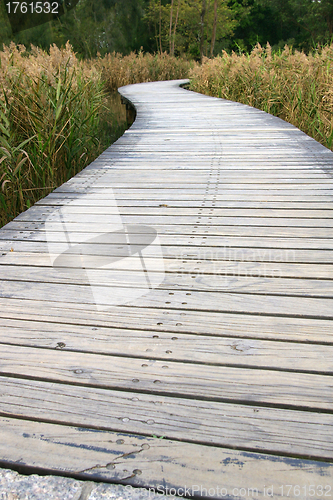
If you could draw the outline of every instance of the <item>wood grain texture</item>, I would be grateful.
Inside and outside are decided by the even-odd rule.
[[[330,498],[333,494],[333,167],[333,153],[286,122],[247,106],[186,91],[176,81],[129,85],[119,91],[136,106],[137,118],[131,128],[87,168],[0,230],[0,462],[9,467],[19,464],[31,469],[162,490],[192,487],[187,496],[239,500],[243,498]]]
[[[264,368],[295,371],[302,371],[310,373],[331,373],[333,369],[332,356],[333,346],[323,345],[319,343],[307,344],[298,343],[296,353],[294,343],[288,342],[268,341],[252,338],[239,339],[216,334],[215,336],[200,334],[181,333],[177,335],[168,332],[126,329],[126,337],[122,328],[91,327],[82,325],[63,325],[54,323],[14,320],[2,318],[0,332],[0,343],[28,347],[41,347],[66,351],[92,353],[163,360],[231,366]],[[191,343],[191,350],[187,349]]]
[[[60,425],[6,418],[0,418],[2,434],[0,445],[1,456],[8,463],[33,464],[35,467],[52,471],[71,473],[86,479],[100,479],[135,486],[156,488],[158,493],[175,493],[174,487],[180,496],[184,496],[185,488],[195,497],[207,496],[206,492],[210,490],[210,497],[221,499],[227,493],[229,497],[239,500],[243,492],[241,488],[258,498],[263,499],[275,491],[282,500],[290,498],[284,485],[290,485],[295,488],[301,484],[306,494],[302,498],[310,500],[313,487],[318,491],[330,492],[333,478],[331,465],[324,462],[240,451],[143,436],[134,434],[92,430],[82,427],[68,427]]]
[[[154,435],[170,439],[183,440],[185,432],[187,441],[199,444],[223,446],[258,452],[263,449],[262,440],[268,443],[272,452],[276,453],[332,459],[332,420],[331,415],[247,405],[162,396],[120,391],[100,389],[36,381],[1,377],[2,396],[0,404],[0,414],[16,418],[27,417],[34,419],[40,414],[47,414],[49,422],[56,421],[69,426],[83,425],[89,428],[120,432],[139,433],[147,437]],[[297,429],[301,429],[304,434],[302,442],[295,438]],[[36,416],[36,405],[38,401],[38,413]]]
[[[1,345],[0,374],[4,375],[24,378],[29,377],[40,380],[101,388],[135,391],[152,394],[163,394],[188,398],[208,399],[208,400],[259,404],[295,408],[333,411],[333,397],[332,384],[328,375],[309,374],[296,372],[292,374],[281,371],[203,365],[199,366],[187,363],[131,358],[130,362],[122,357],[57,350],[43,350],[18,346]],[[209,395],[206,394],[209,386]]]
[[[141,330],[178,333],[208,334],[214,336],[232,336],[236,338],[257,338],[279,340],[288,340],[307,343],[322,343],[332,345],[332,324],[330,320],[303,318],[252,315],[225,313],[209,312],[193,311],[189,314],[183,310],[171,309],[167,307],[162,310],[154,308],[127,307],[115,306],[106,311],[100,311],[97,315],[95,305],[66,303],[60,304],[48,301],[10,299],[0,297],[0,317],[6,319],[15,319],[35,321],[37,326],[42,322],[51,322],[52,324],[69,325],[69,329],[74,325],[86,325],[98,329],[104,327],[118,327],[123,329],[136,328]],[[38,316],[34,311],[34,307],[38,308]]]
[[[164,268],[167,273],[174,273],[204,275],[225,276],[242,277],[240,276],[250,277],[261,276],[279,278],[308,278],[318,280],[331,280],[333,276],[333,264],[296,263],[280,262],[255,262],[223,260],[219,259],[217,255],[210,254],[198,261],[192,257],[184,259],[179,262],[177,258],[167,257],[163,257]],[[11,273],[18,272],[18,269],[28,266],[33,273],[33,268],[50,268],[50,255],[53,257],[51,253],[27,252],[9,252],[0,256],[0,265],[5,275],[6,266],[15,266]],[[158,272],[160,269],[160,259],[152,257],[147,257],[146,261],[149,268],[153,272]],[[78,262],[72,262],[71,266],[68,265],[69,270],[67,276],[74,273],[77,269],[82,267]],[[124,270],[135,270],[135,262],[125,261],[123,267]],[[61,273],[66,267],[58,268],[56,273]],[[199,270],[197,265],[200,264]]]

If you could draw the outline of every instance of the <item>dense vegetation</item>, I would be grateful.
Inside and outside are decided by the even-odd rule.
[[[68,40],[78,55],[84,57],[95,57],[99,53],[103,55],[114,51],[128,54],[132,51],[159,52],[167,51],[172,55],[184,55],[199,60],[203,55],[208,56],[219,54],[223,50],[241,50],[250,51],[258,42],[264,46],[268,41],[273,48],[283,48],[286,43],[296,48],[308,51],[319,43],[323,44],[331,42],[333,31],[333,0],[327,0],[84,0],[80,0],[77,6],[59,19],[12,36],[5,5],[8,0],[0,1],[0,48],[2,43],[9,44],[12,39],[16,42],[28,46],[32,43],[46,49],[52,44],[63,46]]]
[[[126,125],[125,109],[121,109],[120,98],[109,93],[122,85],[141,81],[169,79],[187,77],[191,64],[187,61],[166,55],[132,54],[125,56],[111,54],[91,60],[79,60],[68,43],[62,50],[53,45],[48,52],[34,46],[28,53],[24,46],[17,46],[13,43],[0,52],[0,84],[2,88],[0,99],[0,227],[82,169],[124,132]]]
[[[204,59],[203,64],[194,68],[191,73],[191,89],[206,94],[244,103],[263,110],[281,118],[291,123],[327,147],[333,150],[333,67],[331,67],[333,59],[333,45],[325,47],[307,55],[298,51],[293,52],[286,46],[280,53],[273,53],[269,44],[264,49],[258,44],[250,54],[234,54],[229,55],[225,52],[219,56],[212,59]]]
[[[249,104],[289,121],[333,150],[333,126],[332,115],[333,93],[333,47],[330,43],[333,30],[333,0],[221,0],[80,0],[76,7],[58,19],[43,25],[13,34],[5,9],[5,0],[0,6],[0,226],[79,171],[123,133],[126,123],[120,100],[112,94],[119,86],[137,82],[190,77],[192,90]]]

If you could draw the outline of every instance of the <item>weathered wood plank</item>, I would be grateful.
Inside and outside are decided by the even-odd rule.
[[[258,189],[245,193],[242,191],[229,189],[226,193],[217,191],[215,200],[219,201],[226,200],[238,201],[236,200],[248,200],[251,193],[251,200],[262,201],[272,200],[273,201],[304,201],[304,195],[308,201],[325,201],[332,204],[332,192],[325,190],[320,190],[317,192],[308,192],[304,193],[304,188],[300,194],[300,189],[287,192],[279,190],[271,191],[270,189],[262,190],[258,193]],[[154,189],[146,190],[143,194],[142,190],[134,189],[114,190],[117,200],[124,199],[142,199],[144,193],[146,199],[159,200],[163,199],[174,200],[182,200],[201,199],[206,190],[180,189],[174,188],[172,189]],[[65,184],[55,190],[53,194],[81,195],[88,194],[98,194],[101,198],[105,197],[105,192],[107,188],[98,188],[93,185],[88,184],[81,186],[73,186]]]
[[[122,303],[127,302],[129,307],[152,307],[160,309],[171,308],[183,311],[191,311],[196,310],[210,312],[240,313],[254,315],[282,316],[327,319],[333,319],[332,298],[315,298],[304,296],[299,297],[291,295],[271,295],[251,293],[189,291],[185,289],[155,289],[152,294],[148,287],[135,287],[135,298],[129,292],[134,289],[127,286],[119,287],[111,287],[98,285],[90,286],[89,279],[85,285],[35,282],[33,287],[34,299],[39,300],[47,299],[61,304],[71,303],[84,305],[90,304],[94,307],[95,311],[112,308],[114,297],[118,294],[123,298],[125,289],[128,289],[128,298],[122,299]],[[23,299],[31,299],[31,281],[1,281],[0,286],[0,297]]]
[[[252,171],[241,169],[220,170],[220,180],[223,185],[235,184],[239,185],[239,179],[242,178],[242,185],[251,184],[280,184],[285,185],[294,184],[311,185],[324,184],[329,185],[333,183],[333,180],[329,178],[322,172],[313,170],[310,172],[307,170],[295,170],[289,169],[288,172],[279,169],[265,170],[261,173],[256,174]],[[207,178],[210,174],[210,170],[206,168],[198,169],[194,171],[191,169],[185,169],[181,170],[177,169],[161,168],[158,164],[155,168],[159,168],[158,177],[162,184],[174,180],[190,184],[201,184],[207,182]],[[151,169],[140,169],[139,176],[137,169],[121,167],[116,163],[110,168],[104,167],[105,174],[109,175],[115,183],[127,181],[133,182],[133,177],[136,177],[136,186],[143,184],[144,188],[147,181],[152,182]],[[61,193],[52,193],[43,200],[60,198]]]
[[[213,214],[184,215],[172,216],[167,214],[163,215],[125,215],[120,212],[124,224],[144,224],[148,225],[161,224],[169,224],[173,223],[180,224],[198,224],[198,218],[202,223],[207,224],[211,223],[215,225],[230,225],[234,226],[238,225],[253,226],[276,226],[285,225],[299,227],[320,227],[333,228],[333,223],[332,218],[307,218],[287,217],[283,218],[277,217],[239,217],[235,216],[231,217],[218,217]],[[71,213],[66,216],[66,223],[74,222],[103,223],[103,216],[106,223],[112,216],[112,214],[103,214],[97,215],[91,214]],[[45,215],[41,213],[34,216],[27,211],[18,216],[17,220],[22,221],[29,221],[44,222],[49,216],[49,214]]]
[[[279,407],[333,412],[333,403],[332,380],[330,376],[295,372],[291,374],[283,371],[204,365],[200,365],[170,361],[140,358],[131,358],[130,363],[128,359],[116,356],[34,348],[9,345],[1,345],[0,375],[20,377],[99,388],[126,390],[157,395],[164,395],[191,398],[275,406]],[[209,395],[206,394],[209,386]]]
[[[182,260],[192,259],[203,260],[249,262],[271,262],[278,263],[282,262],[291,263],[313,263],[329,265],[332,263],[332,250],[326,250],[289,249],[277,248],[264,248],[258,247],[254,248],[238,247],[210,247],[202,242],[202,245],[184,246],[172,246],[162,247],[163,255],[167,258],[172,258]],[[22,241],[18,241],[14,240],[0,240],[0,257],[4,256],[8,252],[39,253],[44,252],[48,252],[48,245],[45,243],[26,240]],[[117,247],[114,245],[105,245],[102,250],[98,249],[98,255],[107,255],[112,256],[116,254]],[[161,257],[161,246],[152,244],[149,249],[149,253],[150,257],[157,258]],[[64,244],[59,243],[52,245],[52,251],[60,253],[64,251]]]
[[[180,333],[176,335],[168,332],[113,328],[94,328],[83,325],[62,325],[51,323],[2,319],[0,329],[0,343],[30,347],[40,347],[68,351],[115,355],[119,356],[176,361],[245,367],[261,367],[281,370],[304,371],[314,373],[333,373],[332,352],[333,346],[314,344],[297,343],[297,352],[294,344],[290,342],[281,342],[267,341],[251,338],[240,339],[220,335],[210,336],[201,334],[197,335]]]
[[[100,429],[116,432],[139,433],[148,437],[155,435],[170,439],[183,440],[185,432],[188,441],[193,443],[224,446],[250,451],[271,452],[329,459],[333,459],[332,416],[322,413],[303,412],[272,408],[221,403],[161,396],[155,396],[153,401],[151,395],[67,385],[0,377],[1,397],[0,412],[3,416],[36,418],[36,405],[41,420],[77,427],[87,426],[91,429]]]
[[[313,490],[330,494],[333,476],[333,469],[330,463],[312,461],[198,445],[190,443],[145,437],[122,432],[117,433],[43,423],[24,421],[18,419],[0,418],[2,433],[0,445],[0,454],[7,463],[20,463],[53,471],[74,473],[87,479],[98,479],[136,486],[156,488],[158,493],[167,493],[184,495],[184,488],[190,489],[190,495],[205,497],[208,490],[211,498],[222,498],[225,493],[235,500],[240,498],[241,488],[261,499],[267,498],[267,493],[277,493],[282,500],[290,499],[290,491],[285,485],[291,485],[292,489],[301,484],[304,500],[311,500]]]
[[[215,272],[211,275],[204,275],[198,264],[192,265],[192,269],[185,273],[183,267],[178,263],[171,265],[167,273],[160,273],[161,261],[156,262],[157,271],[150,270],[154,275],[154,281],[161,283],[158,289],[173,290],[182,290],[216,292],[236,292],[244,294],[259,294],[333,298],[333,265],[330,273],[325,280],[297,278],[297,279],[277,277],[279,270],[277,266],[274,277],[263,276],[259,277],[231,275],[219,275]],[[138,288],[142,287],[142,272],[140,260],[136,263],[131,259],[132,269],[116,269],[100,268],[90,269],[88,275],[80,266],[82,260],[78,259],[77,268],[14,266],[1,266],[2,281],[42,282],[62,284],[97,286]],[[149,263],[145,262],[148,268]]]
[[[118,210],[122,216],[133,215],[150,217],[167,215],[169,217],[182,216],[210,216],[212,211],[214,216],[223,220],[223,218],[271,218],[277,219],[281,218],[304,219],[330,219],[333,215],[333,210],[324,210],[288,209],[269,209],[261,208],[255,209],[229,208],[207,207],[194,208],[182,207],[182,209],[162,206],[160,207],[124,207],[118,208],[112,203],[102,206],[94,206],[92,203],[87,206],[76,206],[68,203],[64,207],[67,222],[72,215],[110,215]],[[51,221],[53,215],[59,212],[51,208],[44,208],[39,205],[31,208],[28,213],[31,221],[35,217],[43,216],[50,217]],[[24,220],[24,213],[17,218],[17,220]]]
[[[181,260],[174,258],[163,257],[164,270],[168,273],[176,273],[186,274],[190,273],[197,276],[215,275],[218,277],[224,276],[239,277],[243,276],[250,277],[299,278],[297,279],[308,278],[318,280],[331,280],[333,275],[333,264],[315,264],[313,263],[305,264],[282,262],[256,262],[219,260],[218,256],[210,255],[205,256],[199,261],[192,257],[185,257]],[[14,266],[19,269],[28,265],[33,273],[33,268],[37,267],[50,268],[52,262],[56,259],[57,255],[50,253],[30,253],[9,251],[8,253],[0,254],[0,260],[1,272],[5,269],[7,265]],[[152,272],[161,271],[161,258],[156,258],[146,257],[145,261],[148,269]],[[137,270],[137,262],[128,259],[122,262],[122,268],[124,271]],[[73,261],[67,267],[73,270],[78,268],[82,269],[82,263]],[[64,262],[63,268],[57,268],[59,272],[67,268]],[[200,266],[198,270],[198,263]]]
[[[184,235],[180,234],[169,235],[160,233],[159,237],[159,241],[161,245],[170,247],[174,245],[181,246],[189,245],[198,246],[204,244],[210,247],[233,247],[235,248],[244,247],[256,248],[260,243],[260,248],[299,249],[333,250],[333,240],[329,236],[330,230],[326,228],[326,237],[318,238],[296,238],[262,237],[259,244],[257,237],[251,237],[243,236],[239,237],[227,235],[210,235],[201,231],[198,235],[196,230],[193,229]],[[29,241],[44,242],[62,242],[64,238],[64,226],[60,223],[48,223],[47,230],[39,229],[38,232],[24,231],[10,231],[8,228],[5,233],[0,234],[0,240],[24,241],[28,237]],[[87,242],[93,236],[88,232],[81,232],[77,230],[70,233],[71,244]],[[133,241],[136,234],[149,234],[150,227],[144,227],[132,225],[128,228],[129,237],[129,242]],[[123,233],[115,231],[115,224],[111,229],[113,245],[123,244],[124,240]],[[105,235],[105,225],[101,232]],[[70,224],[75,230],[75,223]],[[92,234],[95,236],[96,232]]]
[[[192,183],[186,179],[178,181],[176,186],[172,178],[168,180],[161,180],[161,182],[148,180],[145,183],[142,178],[141,183],[129,178],[128,180],[117,181],[111,174],[104,174],[106,178],[105,180],[101,177],[98,181],[93,183],[93,188],[110,189],[114,189],[115,192],[122,191],[133,190],[145,192],[153,189],[158,191],[163,190],[176,190],[185,189],[194,194],[197,192],[205,192],[209,175],[206,175],[206,183],[204,180],[195,182],[194,177]],[[310,191],[310,193],[320,193],[323,189],[326,195],[330,185],[332,185],[331,178],[326,181],[322,178],[322,182],[311,183],[309,180],[305,183],[293,182],[286,183],[277,182],[273,183],[268,180],[265,182],[255,183],[254,181],[246,183],[236,182],[228,182],[223,178],[219,180],[218,190],[220,193],[225,190],[238,191],[244,192],[257,190],[261,191],[265,189],[282,192],[281,195],[285,192],[300,190]],[[67,185],[74,187],[79,187],[86,182],[84,178],[79,180],[75,179]]]
[[[330,320],[307,318],[301,318],[253,315],[227,313],[209,312],[209,321],[207,321],[207,312],[195,311],[187,312],[180,310],[167,308],[159,309],[137,307],[133,308],[116,306],[110,307],[108,311],[99,311],[97,316],[95,305],[66,303],[58,304],[46,300],[28,299],[24,300],[0,297],[0,317],[33,321],[38,325],[42,322],[51,322],[58,325],[85,325],[98,329],[103,327],[128,329],[129,328],[138,328],[142,330],[162,332],[204,334],[216,336],[232,336],[238,338],[256,338],[278,340],[287,340],[299,342],[333,344],[332,335],[332,324]],[[35,307],[38,311],[38,315],[35,314]]]
[[[292,210],[309,209],[313,210],[322,209],[333,209],[333,201],[320,201],[321,197],[318,201],[291,201],[287,199],[284,201],[260,200],[256,201],[234,200],[219,199],[218,204],[219,208],[232,208],[236,209],[240,208],[245,209],[245,208],[258,209],[262,208],[269,209],[287,209]],[[192,197],[188,200],[174,199],[162,204],[157,199],[153,200],[148,197],[140,199],[133,199],[126,197],[117,199],[117,207],[154,207],[161,208],[161,204],[173,208],[182,207],[188,207],[200,209],[203,205],[202,198],[198,197]],[[84,198],[84,196],[80,197],[80,194],[74,193],[68,197],[68,201],[74,206],[87,206],[92,205],[97,207],[100,206],[106,207],[109,203],[109,198],[102,194],[94,193],[94,197],[89,204]],[[40,200],[35,206],[51,207],[55,210],[64,205],[64,198],[54,198]],[[214,205],[212,201],[206,201],[204,204],[205,207],[210,208]]]
[[[193,236],[193,231],[197,235],[253,237],[254,229],[250,226],[218,226],[210,224],[208,225],[201,224],[189,225],[167,224],[162,225],[154,224],[154,227],[159,235],[169,234],[182,236],[187,235]],[[287,227],[283,226],[271,227],[265,227],[255,226],[255,234],[266,239],[269,238],[326,238],[330,234],[330,230],[326,228],[314,227],[308,228],[304,227]],[[20,239],[24,239],[38,230],[38,234],[41,236],[45,227],[43,223],[29,222],[22,222],[15,220],[3,227],[0,233],[1,239],[12,239],[11,234],[16,234]],[[114,230],[114,225],[109,223],[103,224],[84,222],[86,223],[69,223],[65,225],[71,233],[79,232],[88,234],[111,232]],[[142,233],[143,228],[137,228],[134,227],[130,229],[134,235],[136,231]]]

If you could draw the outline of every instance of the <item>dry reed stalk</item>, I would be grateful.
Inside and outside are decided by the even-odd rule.
[[[110,100],[106,91],[113,91],[124,85],[139,82],[185,78],[194,64],[165,54],[155,55],[142,53],[125,56],[116,53],[86,61],[79,61],[69,43],[61,50],[53,44],[48,52],[33,46],[29,52],[24,46],[11,44],[0,52],[0,85],[3,90],[0,96],[0,227],[79,171],[89,163],[126,129],[124,120],[118,125],[114,115],[108,107]]]
[[[196,66],[190,71],[191,89],[205,94],[243,103],[256,107],[281,118],[291,123],[329,148],[333,149],[333,122],[332,118],[333,92],[333,45],[324,47],[311,54],[307,55],[298,51],[293,52],[286,46],[282,52],[273,54],[269,45],[263,48],[258,44],[251,53],[238,55],[234,53],[230,55],[225,52],[220,56],[213,59],[204,59],[202,66]]]

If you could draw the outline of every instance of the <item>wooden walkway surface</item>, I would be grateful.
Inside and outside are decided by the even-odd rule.
[[[143,487],[154,487],[172,494],[234,499],[251,498],[333,498],[333,153],[287,123],[248,106],[187,92],[178,81],[131,85],[119,91],[137,107],[137,118],[133,126],[89,167],[0,230],[0,436],[0,464]]]

